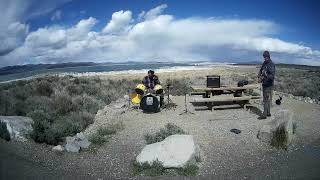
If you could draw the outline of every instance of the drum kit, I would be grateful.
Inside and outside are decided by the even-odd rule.
[[[161,110],[160,103],[160,96],[163,96],[164,91],[163,87],[159,84],[155,85],[156,86],[152,89],[147,89],[144,84],[138,84],[135,89],[135,90],[131,95],[131,101],[133,105],[137,106],[145,112],[148,113],[155,113],[160,111]],[[162,107],[165,109],[172,108],[174,103],[172,101],[169,96],[170,92],[171,85],[169,83],[167,86],[167,103]]]

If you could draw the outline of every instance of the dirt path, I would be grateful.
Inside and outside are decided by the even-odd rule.
[[[195,177],[165,176],[155,177],[155,179],[238,179],[246,178],[253,179],[299,179],[304,178],[311,179],[320,178],[320,133],[319,129],[320,106],[286,98],[280,107],[273,105],[272,113],[282,108],[291,110],[294,114],[294,118],[298,125],[296,136],[288,151],[280,150],[271,147],[259,141],[256,137],[258,131],[265,122],[257,119],[257,115],[252,112],[241,109],[225,109],[212,111],[196,111],[196,115],[179,115],[183,110],[183,97],[174,97],[173,101],[178,104],[177,110],[164,111],[154,114],[144,114],[135,110],[128,110],[121,114],[114,116],[109,112],[101,112],[100,116],[93,126],[98,127],[111,118],[115,121],[122,120],[126,128],[115,135],[110,141],[96,150],[96,152],[85,151],[78,154],[66,153],[56,153],[51,151],[51,146],[30,142],[24,143],[0,141],[0,156],[1,160],[0,167],[1,176],[5,179],[40,179],[44,177],[55,179],[63,178],[68,179],[148,179],[150,177],[134,176],[132,172],[132,162],[145,145],[144,137],[145,133],[152,133],[157,131],[168,123],[174,123],[195,137],[196,142],[200,145],[202,158],[199,175]],[[230,132],[232,128],[241,129],[241,133],[237,135]]]

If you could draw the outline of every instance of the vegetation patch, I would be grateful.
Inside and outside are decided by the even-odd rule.
[[[284,126],[280,126],[274,133],[275,133],[274,137],[271,141],[271,145],[278,148],[285,149],[285,150],[287,149],[288,141],[288,136],[285,130],[285,127]]]
[[[133,164],[133,171],[134,175],[137,175],[142,174],[148,176],[157,176],[169,174],[184,176],[195,176],[197,175],[199,171],[199,167],[197,165],[191,164],[187,164],[185,167],[181,168],[165,168],[161,162],[157,160],[158,161],[154,161],[150,166],[150,164],[146,162],[141,164],[135,161]]]
[[[150,166],[150,164],[146,162],[141,164],[137,162],[134,162],[133,165],[133,171],[135,175],[141,174],[149,176],[156,176],[163,175],[165,173],[165,169],[160,161],[154,161]]]
[[[89,137],[89,141],[95,145],[102,145],[107,142],[111,137],[112,135],[117,133],[117,131],[122,130],[124,127],[122,123],[116,123],[118,124],[114,124],[107,127],[100,127],[95,134],[94,134]]]
[[[63,77],[55,76],[47,76],[28,80],[23,80],[7,83],[0,84],[0,115],[7,116],[26,116],[31,117],[34,121],[33,128],[34,130],[31,136],[36,142],[56,145],[63,141],[64,137],[68,136],[72,136],[79,132],[83,131],[89,124],[93,123],[96,114],[98,110],[103,108],[104,106],[128,93],[128,89],[132,89],[140,80],[102,80],[98,77],[79,77],[67,76]]]
[[[5,141],[10,141],[10,135],[7,129],[7,126],[5,122],[0,121],[0,138],[7,140]]]
[[[176,169],[176,170],[179,175],[186,176],[195,176],[197,175],[199,171],[199,167],[197,165],[193,164],[187,164],[185,167]]]
[[[183,129],[178,126],[171,123],[169,123],[164,127],[166,128],[161,128],[160,131],[154,134],[146,134],[145,136],[145,140],[147,144],[151,144],[162,141],[169,136],[176,134],[186,134]]]

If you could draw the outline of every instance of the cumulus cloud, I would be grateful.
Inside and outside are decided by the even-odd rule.
[[[102,31],[104,33],[110,33],[115,34],[125,32],[129,30],[129,25],[132,21],[132,15],[131,11],[125,11],[121,10],[121,11],[116,12],[112,14],[112,18],[111,20],[105,27]]]
[[[0,28],[0,42],[1,40],[0,49],[0,57],[5,55],[13,51],[18,47],[22,45],[29,31],[29,25],[25,22],[31,19],[40,15],[46,14],[54,9],[58,6],[71,0],[59,0],[55,1],[45,0],[39,2],[35,0],[27,0],[29,1],[21,0],[15,0],[13,1],[1,1],[0,8],[1,15]]]
[[[28,34],[23,45],[4,56],[0,57],[2,65],[7,65],[11,63],[18,64],[23,64],[27,61],[37,63],[56,63],[70,61],[91,61],[100,62],[110,61],[115,62],[132,60],[141,61],[224,61],[232,62],[261,60],[261,53],[265,50],[270,50],[276,62],[280,62],[319,65],[320,52],[304,45],[289,42],[276,38],[278,35],[278,25],[270,21],[253,19],[197,18],[192,18],[176,19],[173,15],[163,14],[163,11],[168,5],[161,5],[151,10],[143,13],[139,15],[140,20],[135,21],[131,11],[120,11],[113,13],[111,19],[101,31],[94,31],[93,27],[97,24],[98,20],[94,18],[83,19],[75,25],[70,27],[52,26],[41,28]]]

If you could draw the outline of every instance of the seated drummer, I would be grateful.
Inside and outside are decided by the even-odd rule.
[[[155,75],[153,70],[149,70],[148,73],[148,75],[144,77],[144,79],[142,81],[143,84],[145,85],[146,89],[151,89],[153,90],[155,86],[155,85],[160,84],[159,78]]]
[[[142,82],[145,86],[147,90],[153,90],[156,85],[159,84],[160,86],[160,82],[158,76],[156,76],[154,71],[153,70],[149,70],[148,73],[148,75],[143,78]],[[164,94],[162,94],[164,93],[160,94],[160,105],[162,108],[164,98]]]

